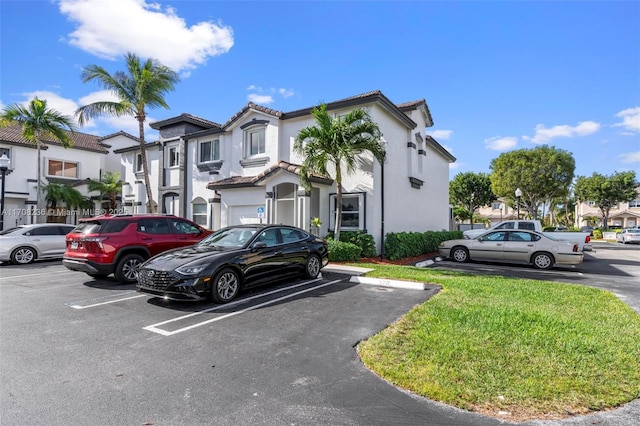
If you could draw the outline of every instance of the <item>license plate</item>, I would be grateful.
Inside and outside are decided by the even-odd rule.
[[[72,243],[71,241],[71,249],[77,249],[78,247],[78,243],[77,241],[73,241]]]

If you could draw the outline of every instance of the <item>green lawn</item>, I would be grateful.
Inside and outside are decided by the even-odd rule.
[[[614,407],[640,397],[640,316],[610,293],[590,287],[553,282],[441,272],[412,267],[357,264],[375,269],[368,276],[419,281],[441,285],[444,289],[424,304],[417,306],[396,323],[359,345],[358,351],[365,365],[387,380],[422,396],[461,408],[511,420],[524,420],[536,418],[555,418]]]

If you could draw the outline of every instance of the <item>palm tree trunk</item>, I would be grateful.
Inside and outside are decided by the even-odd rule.
[[[152,191],[150,182],[149,173],[146,155],[146,149],[144,135],[144,115],[139,114],[135,117],[138,118],[139,124],[140,146],[141,155],[141,159],[142,163],[148,202],[149,202],[149,211],[152,213],[157,213],[156,205],[154,203]],[[162,164],[158,166],[162,168]]]
[[[336,165],[336,183],[337,187],[336,200],[336,212],[334,232],[334,238],[336,241],[340,241],[341,218],[342,214],[342,193],[341,176],[341,172],[339,162]]]
[[[42,223],[45,216],[43,213],[42,195],[41,178],[42,175],[41,170],[41,144],[40,133],[39,130],[36,137],[37,159],[37,182],[36,189],[37,187],[36,202],[36,223]]]

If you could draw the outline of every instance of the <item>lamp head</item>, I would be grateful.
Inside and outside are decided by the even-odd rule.
[[[522,192],[520,188],[517,188],[515,192],[515,196],[518,198],[522,196]]]
[[[7,156],[6,153],[3,153],[1,157],[0,155],[0,170],[4,172],[6,172],[9,168],[10,164],[10,160]]]

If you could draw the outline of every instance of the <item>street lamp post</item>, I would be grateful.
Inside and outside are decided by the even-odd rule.
[[[522,192],[520,188],[517,188],[515,192],[516,199],[517,203],[517,218],[519,221],[520,217],[520,197],[522,196]]]
[[[0,194],[0,231],[4,230],[4,217],[5,195],[5,186],[6,172],[8,171],[10,164],[10,160],[4,152],[0,158],[0,170],[2,178]]]

